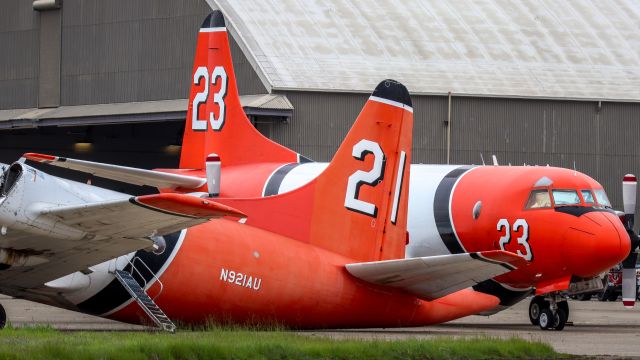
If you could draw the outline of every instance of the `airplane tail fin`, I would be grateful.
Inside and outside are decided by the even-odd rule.
[[[221,12],[217,9],[207,16],[202,25],[198,34],[188,108],[180,161],[180,168],[189,169],[203,169],[207,155],[215,153],[220,156],[223,166],[245,164],[255,162],[300,162],[300,156],[295,152],[269,140],[257,131],[245,114],[240,101],[234,72],[225,20]]]
[[[412,140],[413,114],[410,96],[405,86],[392,80],[385,80],[378,85],[327,168],[316,178],[302,187],[283,194],[261,199],[228,199],[222,202],[247,213],[249,224],[303,241],[359,261],[370,261],[403,258],[408,235],[406,231],[410,161]]]

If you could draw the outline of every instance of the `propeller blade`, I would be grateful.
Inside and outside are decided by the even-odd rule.
[[[638,255],[637,250],[640,240],[634,230],[636,200],[637,184],[637,180],[635,176],[631,174],[626,174],[623,179],[623,195],[624,219],[623,223],[631,241],[631,247],[629,255],[622,263],[623,270],[622,275],[622,291],[623,303],[625,307],[633,307],[637,296],[636,264]]]
[[[633,229],[634,223],[635,212],[636,204],[637,180],[635,176],[636,175],[628,174],[623,177],[623,186],[622,190],[623,194],[623,204],[625,216],[625,227]]]
[[[636,293],[636,271],[635,267],[633,268],[623,268],[622,277],[622,299],[624,307],[630,308],[634,306],[635,304],[637,294]]]

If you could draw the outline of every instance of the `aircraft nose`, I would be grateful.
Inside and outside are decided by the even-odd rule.
[[[609,269],[620,262],[628,256],[630,249],[630,240],[620,220],[613,214],[609,212],[597,211],[580,215],[577,222],[568,228],[564,236],[565,242],[564,257],[572,274],[586,278],[594,276]]]

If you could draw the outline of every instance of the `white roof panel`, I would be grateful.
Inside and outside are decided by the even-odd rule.
[[[640,2],[636,0],[568,1],[544,0],[418,0],[414,1],[400,0],[372,1],[364,0],[331,0],[321,1],[299,0],[207,0],[212,7],[221,9],[226,16],[227,25],[268,89],[291,89],[333,91],[371,91],[380,80],[389,77],[403,82],[412,93],[444,94],[450,91],[456,94],[498,96],[618,100],[640,101]]]

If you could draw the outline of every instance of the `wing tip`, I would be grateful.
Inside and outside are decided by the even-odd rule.
[[[24,153],[23,156],[25,159],[37,162],[49,162],[59,160],[60,158],[56,156],[44,154],[36,153]]]

